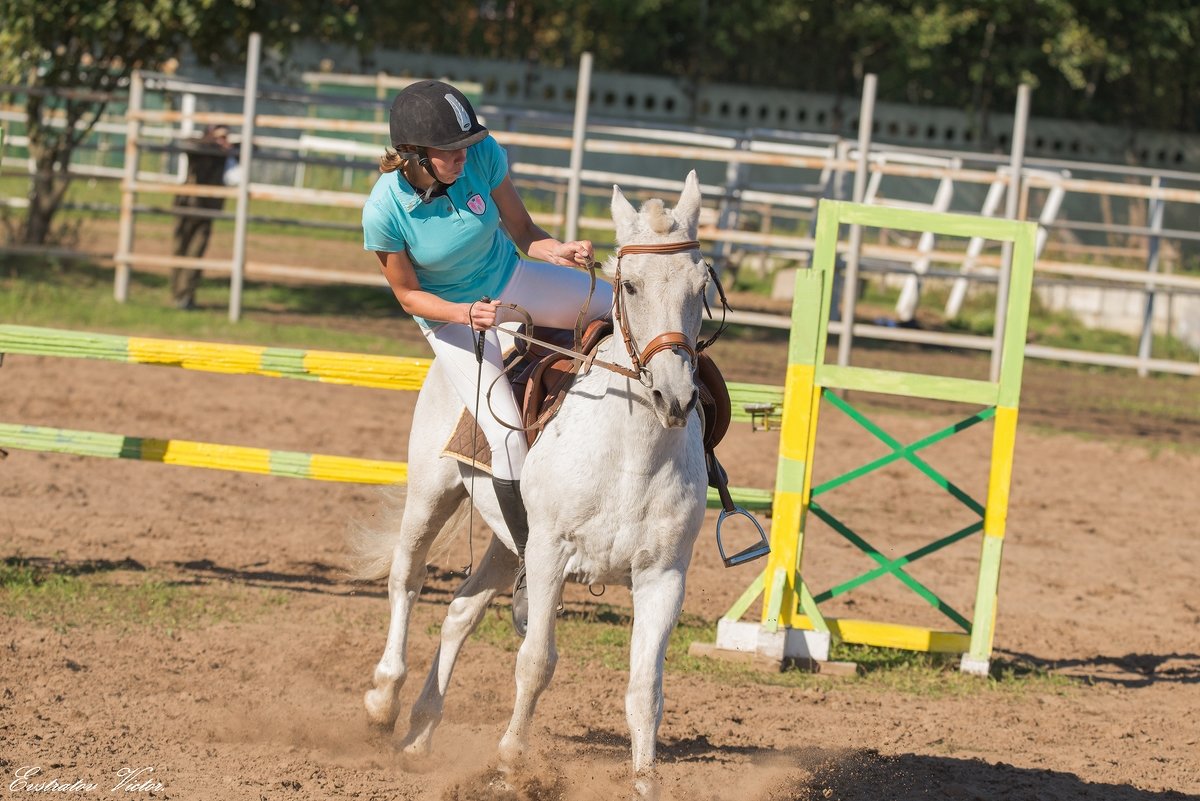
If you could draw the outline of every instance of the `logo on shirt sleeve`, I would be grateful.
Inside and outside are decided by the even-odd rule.
[[[486,203],[484,199],[480,194],[476,193],[471,196],[467,202],[467,206],[472,212],[478,216],[483,214],[486,208]]]

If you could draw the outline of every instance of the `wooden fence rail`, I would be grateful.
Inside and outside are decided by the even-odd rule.
[[[586,127],[581,147],[585,153],[727,165],[727,181],[703,185],[705,196],[718,199],[718,207],[706,209],[702,234],[719,266],[735,252],[769,255],[806,262],[814,246],[812,236],[770,232],[770,219],[782,214],[799,227],[819,199],[813,191],[839,192],[836,176],[854,171],[860,160],[854,144],[831,137],[819,144],[756,140],[752,137],[605,124]],[[246,119],[244,112],[145,109],[146,77],[138,73],[129,92],[130,106],[121,123],[102,121],[97,128],[125,136],[126,169],[79,166],[82,174],[122,174],[121,237],[114,260],[118,271],[116,295],[125,297],[128,268],[198,267],[228,276],[239,287],[243,276],[383,285],[377,276],[320,267],[257,262],[246,258],[244,241],[236,248],[234,260],[207,259],[202,261],[136,252],[133,233],[137,192],[239,199],[236,218],[249,219],[242,203],[265,201],[343,208],[360,208],[366,194],[257,182],[240,187],[202,187],[179,185],[178,177],[127,169],[140,150],[164,147],[153,142],[174,140],[197,124],[222,123],[237,129]],[[386,122],[278,114],[254,114],[252,140],[254,147],[295,153],[297,164],[332,153],[359,167],[387,141]],[[1031,191],[1049,190],[1156,204],[1200,204],[1200,176],[1171,172],[1172,187],[1148,178],[1148,171],[1128,171],[1128,182],[1066,176],[1043,169],[1022,169],[1019,184],[1021,218],[1028,212]],[[631,191],[677,191],[682,182],[635,173],[516,161],[512,164],[515,178],[548,182],[560,192],[556,211],[536,213],[535,221],[552,230],[581,225],[593,230],[613,230],[607,217],[572,218],[573,211],[560,195],[572,182],[584,192],[598,192],[616,182]],[[868,145],[865,168],[871,176],[979,185],[1011,194],[1014,184],[1012,171],[993,158],[996,169],[960,166],[964,153],[922,153]],[[1172,297],[1200,292],[1200,277],[1046,259],[1039,262],[1036,273],[1043,278],[1109,287],[1122,286],[1146,293],[1148,310],[1159,293]],[[955,250],[863,243],[860,254],[890,272],[924,273],[930,264],[962,266],[965,254]],[[563,135],[494,129],[495,138],[511,148],[571,152],[573,133],[559,121]],[[751,166],[819,172],[820,180],[803,191],[751,185],[744,176]],[[1149,358],[1149,335],[1154,318],[1148,311],[1137,361],[1118,359],[1122,365],[1165,366],[1168,372],[1195,374],[1196,363]],[[1004,260],[990,253],[970,256],[972,271],[963,271],[963,281],[993,281]],[[169,83],[172,92],[239,96],[239,89],[150,76],[155,85]],[[1173,234],[1159,226],[1120,226],[1123,235],[1143,235],[1153,244]],[[1113,364],[1111,355],[1072,352],[1071,360],[1094,364]],[[380,144],[308,135],[311,131],[370,137]],[[743,212],[760,209],[761,230],[745,230]],[[3,106],[0,118],[9,119],[20,109]],[[1061,227],[1087,230],[1087,223],[1064,222]],[[1039,358],[1050,351],[1034,346],[1029,356]],[[7,206],[22,206],[21,198],[0,199]],[[305,132],[300,138],[269,134],[273,132]],[[231,318],[241,314],[231,299]],[[51,124],[64,125],[63,119],[52,117]],[[4,166],[23,161],[9,157]]]

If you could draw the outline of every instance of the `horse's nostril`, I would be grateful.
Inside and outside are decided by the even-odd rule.
[[[652,390],[652,396],[656,404],[656,405],[660,405],[664,402],[664,398],[660,390],[654,389],[656,390]]]
[[[689,412],[696,407],[699,399],[698,390],[694,389],[691,397],[687,407],[687,411]]]

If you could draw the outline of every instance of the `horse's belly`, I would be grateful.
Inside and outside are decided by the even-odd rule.
[[[567,537],[568,557],[565,567],[564,574],[567,579],[585,584],[612,584],[629,586],[635,565],[638,569],[680,567],[688,563],[695,536],[676,536],[683,533],[677,530],[669,539],[650,544],[630,538],[617,537],[610,541],[608,550],[598,546],[605,545],[595,537]]]

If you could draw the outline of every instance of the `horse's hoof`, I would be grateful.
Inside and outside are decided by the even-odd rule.
[[[637,777],[634,782],[635,799],[638,801],[659,801],[660,795],[660,785],[656,777]]]
[[[398,716],[399,708],[390,692],[373,689],[364,693],[364,705],[367,713],[369,724],[385,731],[390,731],[393,727]]]
[[[487,778],[487,788],[493,793],[500,796],[506,796],[515,795],[517,791],[514,785],[509,780],[510,772],[501,768]]]
[[[513,735],[506,734],[500,742],[498,750],[498,769],[503,773],[508,774],[518,767],[525,751],[525,744]]]
[[[431,750],[426,748],[415,748],[411,745],[399,750],[397,754],[398,765],[403,771],[411,773],[427,773],[437,767],[431,757]]]
[[[432,737],[429,733],[420,731],[414,732],[410,732],[401,744],[400,749],[404,754],[414,758],[423,758],[429,756],[432,751]]]

